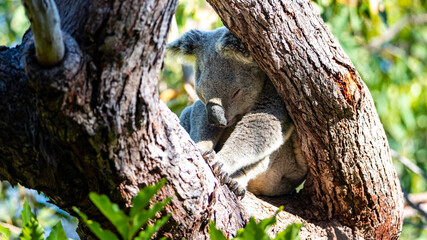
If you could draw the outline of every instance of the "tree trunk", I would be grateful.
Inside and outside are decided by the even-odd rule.
[[[329,31],[317,11],[309,1],[281,1],[277,0],[265,1],[230,1],[208,0],[219,14],[228,28],[246,44],[258,63],[271,79],[285,102],[298,131],[309,167],[309,171],[301,197],[309,207],[305,211],[308,217],[320,220],[335,219],[355,230],[355,234],[365,238],[380,239],[393,239],[398,237],[401,231],[403,198],[398,178],[393,166],[386,136],[377,114],[372,98],[365,84],[337,41]]]
[[[174,239],[206,239],[209,219],[215,220],[218,227],[230,236],[243,226],[249,215],[265,217],[272,211],[270,204],[250,194],[241,202],[224,186],[220,185],[186,133],[179,125],[177,117],[159,100],[157,90],[157,77],[163,63],[164,47],[171,19],[177,4],[177,0],[120,1],[57,0],[65,46],[65,58],[55,67],[41,67],[37,61],[31,32],[27,32],[21,45],[15,48],[0,47],[0,178],[42,191],[57,205],[72,214],[71,207],[77,206],[91,218],[109,227],[104,218],[92,207],[87,194],[92,191],[105,194],[124,207],[129,207],[131,199],[140,188],[164,178],[169,179],[156,200],[171,196],[175,197],[165,211],[173,213],[170,222],[163,230],[164,234]],[[251,1],[251,5],[238,1],[219,2],[211,0],[224,22],[236,36],[244,40],[262,68],[267,72],[281,94],[298,129],[310,169],[302,195],[265,200],[274,204],[285,204],[287,208],[273,231],[277,231],[293,221],[317,221],[306,225],[302,231],[301,236],[388,238],[398,235],[401,227],[402,199],[398,180],[392,165],[385,135],[376,113],[370,94],[352,65],[310,4],[291,1]],[[81,226],[79,233],[82,239],[89,238],[88,230]]]

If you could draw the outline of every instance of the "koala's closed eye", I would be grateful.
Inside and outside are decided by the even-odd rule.
[[[240,94],[241,90],[239,89],[238,89],[233,93],[232,98],[235,98]]]

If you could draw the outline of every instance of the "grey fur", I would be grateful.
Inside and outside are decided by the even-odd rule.
[[[239,189],[247,189],[256,194],[272,196],[280,195],[292,192],[304,180],[307,170],[306,162],[302,157],[293,124],[276,90],[266,75],[253,61],[249,52],[243,44],[224,27],[211,31],[203,31],[193,30],[184,34],[178,39],[167,46],[169,52],[195,60],[196,77],[195,88],[200,100],[185,109],[180,116],[181,123],[202,153],[211,149],[216,150],[215,160],[222,165],[221,169],[237,182]]]

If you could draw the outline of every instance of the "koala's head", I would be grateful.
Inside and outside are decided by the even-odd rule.
[[[263,87],[266,77],[265,73],[259,68],[253,60],[249,52],[242,42],[232,35],[227,28],[223,27],[212,31],[206,31],[192,30],[184,34],[178,39],[167,46],[168,52],[177,55],[187,62],[195,63],[195,89],[198,96],[206,107],[210,124],[221,127],[229,126],[235,123],[239,118],[250,110],[258,99]]]

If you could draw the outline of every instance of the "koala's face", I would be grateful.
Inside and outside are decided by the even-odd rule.
[[[228,29],[224,28],[219,28],[218,30],[203,32],[196,30],[188,32],[175,41],[168,45],[168,50],[183,57],[188,61],[195,61],[195,88],[198,96],[205,105],[208,113],[208,118],[210,123],[215,126],[224,127],[232,125],[253,107],[259,96],[264,84],[266,77],[264,73],[253,61],[249,52],[239,40],[229,33]]]

